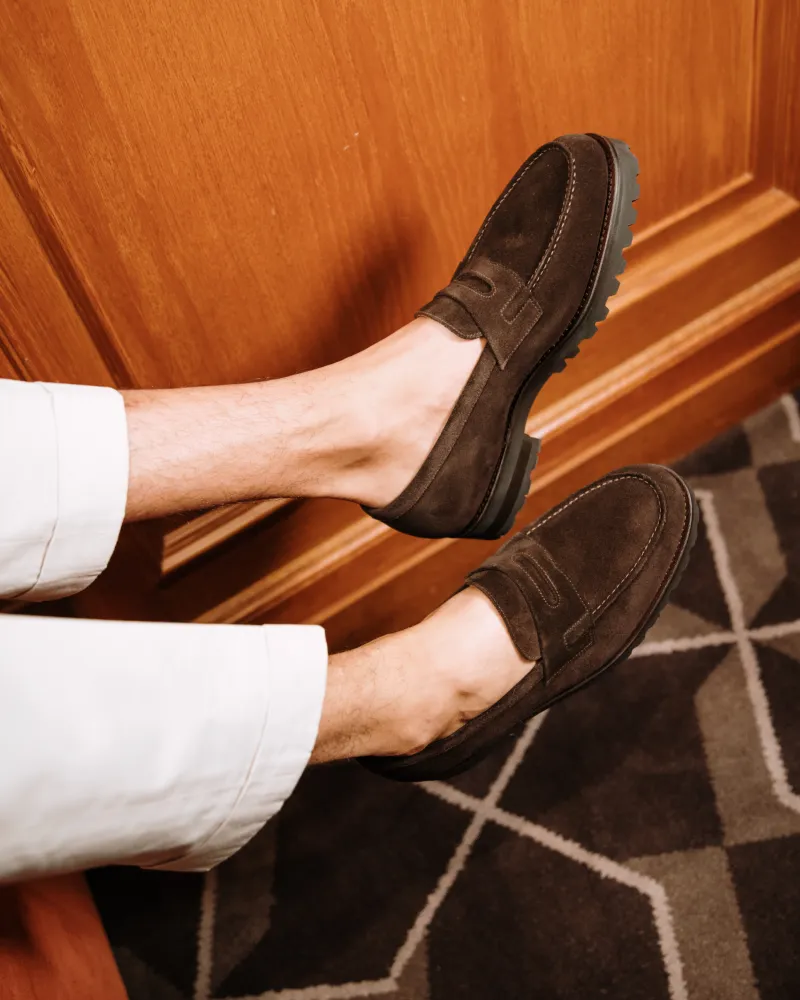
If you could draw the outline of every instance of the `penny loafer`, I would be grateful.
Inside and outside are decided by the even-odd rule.
[[[697,531],[698,509],[690,489],[676,473],[661,466],[643,465],[617,470],[578,492],[511,539],[466,578],[466,585],[482,590],[500,614],[519,653],[532,664],[530,671],[498,702],[448,736],[411,755],[360,758],[368,769],[396,780],[417,781],[451,777],[479,761],[498,742],[517,733],[523,722],[579,689],[628,656],[654,622],[685,569]]]
[[[421,537],[497,538],[509,531],[527,493],[541,442],[525,434],[526,419],[537,395],[550,376],[562,370],[608,312],[606,302],[620,286],[616,276],[624,269],[623,249],[633,240],[629,227],[636,218],[632,203],[638,196],[637,161],[624,142],[592,134],[565,135],[539,148],[518,170],[492,208],[449,284],[416,314],[435,319],[463,339],[485,338],[486,344],[436,443],[408,487],[384,508],[364,508],[372,516],[398,530]]]

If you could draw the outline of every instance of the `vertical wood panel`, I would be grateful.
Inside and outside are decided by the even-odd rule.
[[[755,95],[754,161],[757,175],[800,197],[800,81],[800,2],[796,0],[762,0],[759,6],[758,45],[758,84]]]
[[[0,376],[95,384],[110,384],[110,375],[77,313],[69,296],[60,282],[35,232],[2,172],[0,172]],[[0,149],[0,167],[3,161]]]
[[[280,375],[333,360],[376,340],[404,321],[452,269],[493,197],[523,157],[542,141],[562,131],[596,129],[630,139],[643,163],[642,219],[646,225],[682,209],[746,172],[754,0],[595,0],[556,5],[546,0],[404,0],[301,3],[174,0],[16,4],[0,3],[0,36],[10,39],[0,66],[0,90],[9,124],[36,167],[35,186],[58,224],[64,248],[117,349],[139,384],[179,384]]]

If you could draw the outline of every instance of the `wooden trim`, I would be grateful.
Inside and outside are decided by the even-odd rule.
[[[362,555],[382,540],[391,530],[386,525],[362,515],[357,521],[316,545],[262,578],[252,585],[237,592],[229,599],[196,618],[201,622],[233,622],[250,621],[263,615],[267,609],[286,600],[322,579],[354,558]]]
[[[696,220],[705,218],[706,211],[721,205],[726,212],[732,199],[745,192],[755,183],[754,175],[748,171],[709,193],[698,201],[685,205],[675,212],[660,219],[641,231],[634,229],[636,236],[634,245],[626,251],[626,258],[630,259],[631,255],[641,251],[649,240],[656,238],[666,231],[677,232],[685,221],[696,225]]]
[[[798,210],[798,200],[775,188],[760,189],[752,180],[725,193],[723,197],[706,203],[692,215],[680,214],[668,228],[659,231],[658,238],[639,243],[638,238],[628,254],[629,268],[618,292],[609,302],[610,316],[648,297],[658,290],[682,278],[723,254],[755,238]]]
[[[532,415],[525,430],[533,436],[544,438],[583,420],[593,419],[602,409],[657,377],[664,371],[681,363],[720,338],[730,334],[747,322],[800,291],[800,258],[790,263],[662,340],[594,381],[537,416]]]
[[[195,516],[165,533],[161,565],[162,576],[167,576],[208,552],[215,547],[225,543],[256,523],[262,522],[290,503],[290,499],[268,499],[249,503],[239,503],[216,508]]]
[[[795,195],[800,196],[800,91],[800,4],[795,0],[759,0],[756,36],[756,81],[753,96],[752,135],[752,162],[755,173],[764,182],[775,185]]]

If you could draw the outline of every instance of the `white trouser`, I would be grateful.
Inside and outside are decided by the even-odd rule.
[[[315,626],[248,626],[110,622],[5,614],[0,616],[0,878],[9,879],[112,862],[191,870],[209,869],[237,850],[278,811],[305,768],[316,737],[325,688],[327,653],[323,630]],[[68,596],[89,585],[104,569],[116,543],[125,508],[128,476],[127,428],[122,397],[113,389],[0,380],[0,598],[33,601]]]

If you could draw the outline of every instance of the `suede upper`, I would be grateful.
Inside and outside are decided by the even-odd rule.
[[[498,702],[447,738],[435,742],[420,753],[403,758],[372,758],[372,767],[393,777],[421,780],[461,769],[490,744],[531,716],[582,685],[629,652],[651,624],[684,565],[696,531],[696,510],[690,490],[672,470],[657,466],[639,466],[618,470],[580,491],[515,536],[467,577],[466,583],[482,591],[498,610],[519,653],[533,664],[530,673]]]
[[[486,345],[444,429],[413,481],[398,497],[382,509],[368,509],[368,513],[398,529],[423,537],[464,536],[481,512],[495,478],[503,452],[511,411],[523,388],[564,339],[588,294],[605,238],[613,177],[607,151],[597,136],[567,135],[541,147],[525,162],[495,203],[450,283],[417,313],[433,318],[466,339],[484,336]]]

